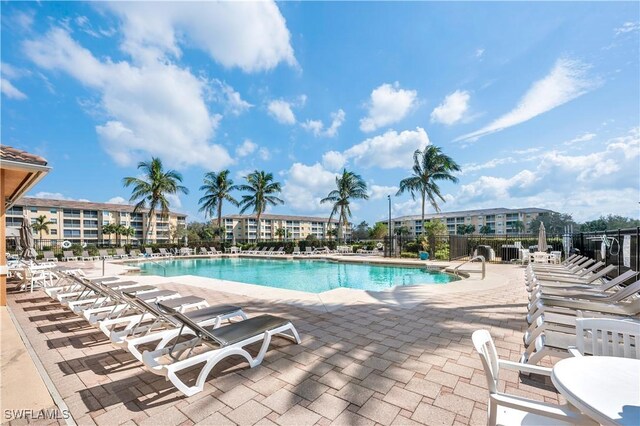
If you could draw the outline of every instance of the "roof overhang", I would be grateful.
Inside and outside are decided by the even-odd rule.
[[[0,163],[0,168],[4,174],[2,184],[4,187],[5,198],[4,203],[6,209],[10,208],[13,204],[42,179],[51,169],[47,166],[3,159]]]

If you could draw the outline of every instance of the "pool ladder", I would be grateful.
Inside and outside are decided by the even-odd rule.
[[[166,266],[161,263],[155,260],[149,260],[146,262],[151,263],[152,263],[159,266],[163,269],[163,276],[166,277]]]
[[[459,268],[468,263],[471,263],[476,260],[480,260],[482,263],[482,267],[481,271],[482,275],[482,281],[485,277],[486,273],[486,264],[484,256],[480,255],[476,255],[470,259],[454,268],[453,271],[457,276]],[[469,273],[474,272],[479,272],[477,271],[472,270],[468,270],[464,271]]]

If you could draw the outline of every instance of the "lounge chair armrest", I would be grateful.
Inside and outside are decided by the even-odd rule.
[[[543,367],[532,365],[503,360],[499,361],[500,366],[507,369],[521,371],[527,373],[539,374],[541,375],[550,376],[552,371],[550,368]]]
[[[575,347],[573,346],[571,346],[567,348],[569,353],[574,357],[583,357],[584,355]]]
[[[502,406],[514,408],[550,418],[575,424],[588,425],[597,425],[597,423],[588,417],[576,411],[571,410],[569,405],[560,406],[527,399],[515,396],[499,394],[494,394],[489,397]]]

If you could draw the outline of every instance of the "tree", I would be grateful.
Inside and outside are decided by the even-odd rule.
[[[384,223],[378,222],[377,222],[371,230],[370,233],[370,238],[373,239],[383,239],[387,234],[388,236],[388,227]]]
[[[36,218],[34,223],[31,226],[34,231],[39,233],[40,240],[42,240],[42,233],[43,231],[47,233],[47,235],[49,234],[49,230],[48,226],[53,224],[52,222],[48,221],[47,217],[45,215],[41,215]]]
[[[328,237],[329,235],[329,239],[330,241],[332,236],[333,237],[337,238],[338,236],[338,229],[336,228],[331,228],[327,233]]]
[[[361,223],[356,226],[355,230],[352,235],[353,240],[362,240],[368,238],[370,233],[370,228],[367,222],[366,221],[362,221]]]
[[[563,233],[566,226],[573,225],[577,228],[577,225],[570,214],[566,214],[554,212],[541,214],[530,223],[530,233],[535,234],[539,233],[540,223],[544,223],[547,235],[559,235]]]
[[[147,233],[150,229],[151,221],[158,208],[163,216],[168,216],[170,204],[166,195],[174,195],[179,193],[188,194],[188,189],[181,185],[182,181],[182,175],[176,171],[172,170],[164,171],[162,161],[158,158],[153,157],[150,162],[140,162],[137,167],[145,175],[142,177],[125,177],[123,180],[124,187],[133,186],[133,191],[129,202],[136,202],[134,209],[134,214],[143,209],[148,209],[147,225],[143,237],[143,245],[145,242]]]
[[[488,225],[482,225],[479,229],[479,233],[485,235],[493,233],[493,232],[490,226]]]
[[[525,226],[524,222],[517,220],[519,221],[515,221],[512,226],[514,231],[517,233],[523,233],[525,230]]]
[[[276,229],[275,234],[279,239],[281,242],[283,238],[284,237],[286,236],[286,229],[281,227],[280,227]]]
[[[459,235],[473,234],[474,231],[475,233],[475,226],[470,224],[460,224],[458,225],[457,226],[456,233]]]
[[[321,203],[332,203],[333,207],[328,222],[331,223],[331,220],[336,213],[338,214],[338,241],[342,233],[343,226],[348,226],[348,221],[351,216],[351,212],[350,205],[352,200],[357,199],[368,199],[367,189],[367,185],[360,175],[354,173],[343,169],[342,174],[335,179],[337,188],[331,191],[326,197],[321,200]]]
[[[454,183],[458,183],[458,178],[451,173],[460,171],[460,166],[450,157],[442,153],[441,149],[433,145],[429,145],[422,151],[416,150],[413,156],[414,164],[412,168],[413,172],[411,176],[401,180],[396,197],[408,191],[414,201],[419,193],[421,197],[421,216],[423,224],[425,219],[425,203],[427,199],[436,212],[441,212],[437,202],[437,197],[443,202],[445,202],[437,182],[440,181],[450,181]]]
[[[600,216],[600,218],[590,221],[588,221],[580,225],[580,231],[582,232],[603,231],[637,227],[640,226],[640,220],[622,216],[609,214],[608,216]]]
[[[112,223],[108,223],[108,224],[103,225],[102,229],[102,233],[109,236],[109,245],[111,241],[110,235],[115,233],[116,231],[116,227],[117,225]]]
[[[185,226],[183,225],[178,225],[174,227],[173,225],[170,225],[170,237],[171,241],[175,243],[178,240],[184,238],[187,234],[187,230]]]
[[[121,231],[121,235],[127,237],[127,246],[130,242],[130,237],[133,237],[135,234],[135,229],[129,226],[125,227],[123,226]]]
[[[273,174],[256,170],[244,178],[248,184],[240,185],[238,189],[249,192],[249,194],[243,196],[239,204],[241,208],[240,214],[244,214],[247,210],[252,209],[256,215],[257,229],[256,241],[260,241],[260,236],[261,226],[260,219],[269,204],[273,206],[280,204],[284,204],[284,201],[276,196],[281,190],[281,184],[273,180]]]
[[[217,215],[217,227],[222,228],[222,207],[225,200],[235,206],[239,205],[238,201],[231,195],[231,192],[237,190],[238,186],[234,184],[233,180],[229,178],[230,170],[224,170],[219,173],[211,172],[206,173],[204,177],[204,183],[200,188],[201,191],[205,191],[205,195],[199,199],[200,211],[213,218],[214,211]]]
[[[410,231],[408,227],[406,226],[401,226],[395,229],[396,236],[397,235],[404,238],[405,237],[407,237],[410,233]]]
[[[429,251],[430,257],[431,259],[435,259],[435,252],[445,244],[438,238],[448,234],[448,230],[446,225],[438,220],[434,221],[424,222],[422,227],[424,236],[422,242],[424,249]]]

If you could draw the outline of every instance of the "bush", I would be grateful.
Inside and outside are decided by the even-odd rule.
[[[449,260],[449,247],[447,243],[446,247],[442,247],[438,248],[435,253],[435,259],[440,260]]]
[[[98,256],[99,254],[97,246],[93,244],[89,245],[87,245],[85,249],[86,250],[90,256]]]
[[[415,241],[410,241],[406,243],[404,247],[404,251],[413,253],[417,253],[422,250],[422,245],[419,243]]]
[[[418,257],[417,253],[411,252],[401,252],[400,255],[401,258],[418,258]]]

